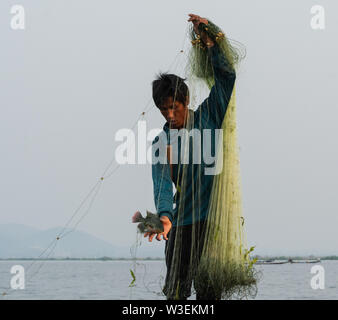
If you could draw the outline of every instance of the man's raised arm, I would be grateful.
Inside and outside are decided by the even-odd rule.
[[[203,111],[208,113],[208,115],[213,121],[216,125],[216,128],[221,128],[226,112],[233,90],[235,82],[236,76],[235,70],[230,70],[229,64],[225,56],[221,52],[217,44],[209,48],[209,55],[211,59],[214,72],[214,78],[215,84],[211,89],[208,98],[203,102],[201,106]]]
[[[218,44],[210,38],[205,30],[208,24],[207,19],[194,15],[189,15],[192,17],[188,20],[193,22],[195,33],[199,35],[201,40],[208,51],[208,57],[211,61],[214,75],[214,84],[207,99],[206,98],[200,107],[203,112],[203,116],[211,120],[215,124],[216,128],[221,128],[233,90],[236,77],[236,73],[230,62],[222,52]]]

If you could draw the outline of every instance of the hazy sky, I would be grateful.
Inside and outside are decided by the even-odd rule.
[[[157,0],[131,1],[55,0],[15,1],[1,0],[0,5],[0,88],[0,146],[1,150],[0,181],[0,223],[20,223],[44,229],[64,225],[99,178],[114,155],[117,143],[113,140],[118,129],[131,127],[143,110],[149,108],[146,118],[149,129],[162,127],[164,121],[151,100],[151,82],[160,70],[180,73],[184,66],[183,56],[175,57],[183,45],[188,48],[190,44],[186,36],[188,13],[195,13],[209,18],[223,29],[228,36],[244,44],[248,53],[237,75],[238,126],[243,192],[243,204],[248,243],[256,246],[256,254],[338,254],[338,214],[337,194],[338,186],[337,109],[338,47],[337,43],[338,5],[336,1],[275,1],[261,0],[167,1]],[[117,245],[133,244],[135,238],[135,225],[131,224],[131,215],[137,210],[154,210],[152,182],[150,165],[120,166],[110,179],[104,180],[91,210],[77,227]],[[10,26],[10,9],[16,3],[25,7],[26,30],[12,30]],[[325,8],[326,30],[312,30],[310,7],[320,3]]]

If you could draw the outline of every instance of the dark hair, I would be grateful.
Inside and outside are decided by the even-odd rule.
[[[172,74],[164,73],[160,73],[157,77],[152,83],[153,97],[154,102],[157,107],[160,108],[167,98],[171,97],[176,100],[184,104],[186,103],[187,96],[189,95],[189,91],[188,86],[184,83],[185,79],[183,79],[176,75]]]

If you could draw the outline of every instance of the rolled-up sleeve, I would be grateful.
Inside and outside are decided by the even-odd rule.
[[[236,73],[227,60],[224,54],[222,54],[219,47],[215,42],[215,45],[207,50],[212,63],[214,74],[214,78],[215,84],[211,89],[208,98],[205,99],[199,108],[202,108],[203,113],[209,117],[208,118],[212,119],[216,126],[216,127],[221,128],[232,93],[234,86],[236,77]]]

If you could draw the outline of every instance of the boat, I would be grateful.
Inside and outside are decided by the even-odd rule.
[[[295,260],[289,259],[289,262],[292,263],[320,263],[321,261],[321,259],[319,258],[315,259],[305,260]]]
[[[285,264],[290,262],[287,260],[257,260],[255,264],[258,265],[263,265],[268,264],[268,265],[272,264],[276,265],[274,264]]]
[[[276,260],[272,259],[268,260],[257,260],[255,264],[258,265],[267,265],[274,264],[272,265],[278,264],[295,263],[320,263],[322,259],[318,258],[317,259],[299,260],[287,259],[289,260]]]

